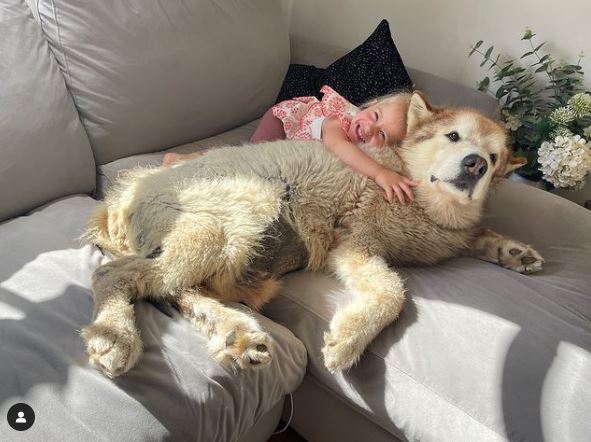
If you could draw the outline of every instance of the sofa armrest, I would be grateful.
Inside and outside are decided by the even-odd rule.
[[[498,120],[500,116],[500,108],[497,100],[475,89],[447,80],[436,75],[412,68],[406,67],[415,87],[424,92],[432,103],[436,105],[463,106],[474,108],[480,111],[489,117]],[[290,35],[291,51],[291,63],[306,64],[324,68],[350,51],[349,49],[317,42],[300,36]]]

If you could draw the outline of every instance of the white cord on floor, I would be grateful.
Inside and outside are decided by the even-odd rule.
[[[287,430],[287,429],[290,425],[293,417],[294,412],[293,397],[291,393],[289,393],[290,405],[290,414],[288,420],[282,429],[271,434],[274,435],[280,434],[282,433]]]

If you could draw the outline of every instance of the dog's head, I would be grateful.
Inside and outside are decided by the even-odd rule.
[[[422,181],[416,192],[418,202],[436,222],[451,228],[464,228],[474,224],[480,217],[491,181],[496,177],[504,176],[524,164],[526,159],[513,157],[507,145],[507,137],[503,127],[473,110],[432,107],[421,92],[414,92],[410,100],[407,119],[407,136],[399,151],[404,162],[406,171],[410,177]]]

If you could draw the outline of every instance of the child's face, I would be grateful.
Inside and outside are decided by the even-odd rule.
[[[385,145],[391,145],[400,144],[406,133],[406,125],[407,103],[403,99],[389,102],[376,104],[362,110],[353,117],[347,134],[351,141],[356,144],[372,147],[381,147]]]

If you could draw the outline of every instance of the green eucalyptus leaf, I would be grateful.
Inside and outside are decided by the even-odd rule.
[[[554,125],[548,117],[556,108],[566,106],[570,98],[577,93],[584,91],[583,83],[584,77],[583,69],[578,62],[574,64],[559,63],[549,52],[542,56],[539,52],[547,42],[532,45],[533,50],[523,53],[519,60],[527,59],[527,62],[518,62],[514,59],[506,59],[499,54],[493,56],[494,46],[490,46],[482,55],[484,60],[480,66],[485,66],[487,61],[490,62],[486,69],[490,74],[478,83],[479,89],[491,93],[490,85],[495,82],[497,87],[494,93],[504,114],[508,112],[521,121],[521,125],[517,130],[508,132],[510,142],[528,158],[528,163],[522,170],[524,175],[537,179],[541,177],[537,161],[537,151],[543,141],[547,139]],[[568,125],[574,133],[580,133],[591,124],[591,115],[587,118],[579,118]],[[527,28],[522,40],[532,40],[535,34]],[[482,44],[482,40],[469,51],[471,56]]]
[[[499,53],[494,61],[495,62],[492,62],[490,67],[487,69],[490,70],[496,67],[498,68],[498,63],[500,56],[500,54]]]
[[[537,73],[545,71],[547,69],[547,65],[545,64],[541,66],[535,70],[535,73]]]
[[[490,83],[490,79],[489,77],[485,77],[479,84],[478,86],[478,90],[482,91],[486,91],[487,90]]]

